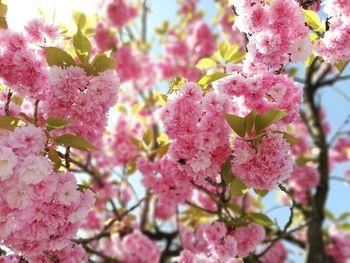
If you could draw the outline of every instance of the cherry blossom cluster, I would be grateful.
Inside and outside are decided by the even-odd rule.
[[[200,58],[210,56],[214,53],[216,45],[216,39],[209,26],[201,20],[194,20],[189,22],[186,34],[187,36],[185,40],[181,39],[177,32],[173,31],[169,32],[168,41],[164,46],[165,54],[158,64],[158,67],[163,78],[170,79],[179,76],[181,76],[191,81],[196,81],[202,72],[194,67]]]
[[[267,135],[263,137],[259,145],[255,149],[247,142],[240,140],[235,140],[234,151],[234,158],[232,161],[232,171],[234,175],[243,181],[247,186],[259,189],[270,189],[274,188],[277,182],[282,182],[289,177],[293,169],[293,160],[289,153],[289,149],[290,147],[286,140],[279,134],[268,133]]]
[[[116,95],[119,84],[119,79],[115,72],[111,70],[104,71],[97,76],[88,76],[82,68],[74,66],[69,67],[64,69],[53,65],[49,72],[49,89],[48,94],[43,106],[45,112],[48,117],[59,117],[72,120],[73,124],[63,129],[67,132],[74,133],[87,139],[93,142],[99,141],[105,129],[107,122],[107,114],[109,110],[116,102]]]
[[[350,44],[350,7],[350,1],[330,0],[325,1],[324,11],[328,16],[329,30],[325,32],[323,38],[317,43],[316,48],[317,53],[321,56],[328,62],[334,63],[339,62],[344,62],[350,59],[350,53],[348,47]]]
[[[113,26],[120,28],[127,24],[130,20],[137,16],[137,10],[136,8],[132,6],[127,4],[124,0],[113,0],[112,2],[108,4],[107,9],[107,15],[110,22]]]
[[[305,204],[308,203],[309,196],[309,191],[313,188],[318,185],[319,181],[319,176],[320,178],[318,171],[313,168],[306,166],[296,166],[293,171],[289,180],[288,183],[291,188],[293,192],[293,193],[298,201]]]
[[[192,185],[189,178],[184,171],[180,170],[177,163],[167,159],[162,159],[155,162],[150,162],[141,159],[138,164],[138,168],[143,176],[142,182],[145,187],[154,191],[159,200],[157,207],[157,216],[161,219],[166,219],[175,214],[177,205],[183,203],[191,198],[192,190]]]
[[[295,120],[299,113],[299,105],[302,101],[301,90],[290,77],[283,75],[274,75],[268,72],[261,72],[257,74],[247,74],[242,72],[240,66],[233,66],[232,68],[228,67],[227,71],[232,71],[230,75],[217,81],[217,87],[220,93],[224,93],[231,97],[239,97],[243,98],[244,105],[247,109],[247,113],[254,108],[258,113],[262,114],[268,110],[275,109],[286,110],[287,115],[282,119],[281,123],[289,123]]]
[[[247,46],[248,52],[247,56],[244,62],[246,67],[250,71],[257,71],[269,69],[272,70],[277,70],[283,66],[286,62],[291,61],[296,62],[305,60],[312,50],[312,46],[308,34],[309,29],[306,25],[303,13],[298,3],[293,0],[275,0],[268,4],[264,1],[248,0],[236,0],[233,3],[238,16],[235,21],[235,25],[240,31],[245,33],[248,37],[249,41]]]
[[[349,261],[350,259],[350,234],[336,227],[332,226],[329,231],[330,239],[330,243],[327,245],[326,250],[327,254],[331,256],[336,263],[345,263]]]
[[[18,127],[4,136],[0,139],[0,204],[0,238],[6,246],[33,262],[42,262],[39,260],[46,257],[69,258],[71,254],[76,254],[76,258],[84,258],[82,252],[78,253],[79,247],[70,248],[71,240],[75,235],[81,223],[94,203],[93,193],[88,190],[83,192],[77,191],[77,183],[73,173],[65,172],[53,173],[53,165],[47,158],[42,155],[46,142],[46,136],[41,129],[32,125]]]
[[[277,241],[269,250],[261,257],[261,261],[264,263],[285,263],[287,259],[288,252],[287,250],[281,241]]]
[[[131,81],[137,91],[146,89],[151,87],[155,84],[156,78],[156,72],[155,67],[149,56],[140,52],[128,45],[124,45],[118,49],[114,54],[113,52],[113,58],[117,61],[117,65],[116,69],[122,83],[129,81]],[[139,62],[142,61],[142,63]]]
[[[32,49],[28,40],[28,36],[23,34],[10,31],[0,30],[0,77],[3,81],[5,85],[9,86],[20,95],[28,97],[28,98],[41,99],[45,97],[47,73],[45,69],[45,63]]]
[[[160,255],[161,253],[160,249],[157,244],[146,236],[142,234],[139,230],[135,229],[131,234],[129,234],[121,239],[118,235],[113,236],[112,239],[113,245],[116,249],[115,250],[117,253],[119,259],[126,263],[155,263],[159,262]]]
[[[169,102],[166,107],[162,110],[161,115],[167,135],[173,140],[169,150],[169,155],[171,159],[178,162],[179,169],[184,170],[187,176],[191,177],[197,183],[203,185],[208,177],[215,181],[219,182],[221,178],[217,177],[222,165],[230,154],[230,147],[228,137],[230,133],[230,129],[223,116],[223,112],[227,112],[232,110],[232,106],[227,96],[218,94],[211,92],[202,97],[202,88],[193,83],[186,83],[180,90],[180,95],[175,95],[173,99],[169,98]]]
[[[183,263],[198,262],[209,262],[207,263],[216,262],[229,262],[231,263],[240,262],[233,258],[237,256],[242,257],[246,257],[249,253],[254,251],[259,244],[265,239],[265,232],[264,228],[257,224],[251,223],[245,226],[236,227],[234,230],[228,230],[224,223],[218,222],[210,224],[199,225],[195,234],[190,228],[182,227],[180,233],[184,249],[180,255],[179,262]]]

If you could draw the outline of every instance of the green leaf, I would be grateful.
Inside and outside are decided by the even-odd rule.
[[[60,157],[59,156],[59,155],[55,149],[51,148],[49,148],[48,154],[48,158],[53,162],[54,166],[54,171],[57,172],[61,166],[62,165],[62,161]]]
[[[254,192],[259,196],[260,196],[261,198],[265,196],[270,192],[268,190],[258,189],[254,188]]]
[[[263,130],[267,128],[273,124],[278,122],[280,120],[286,115],[286,111],[282,110],[273,109],[266,112],[262,115],[256,115],[255,122],[255,128],[258,134],[259,133],[263,131]]]
[[[139,150],[144,151],[146,150],[142,141],[134,137],[130,136],[129,138],[132,144],[134,144]]]
[[[231,187],[230,191],[232,196],[240,196],[246,194],[248,192],[248,188],[246,186],[242,181],[235,177],[234,176],[231,182]]]
[[[252,133],[252,132],[254,128],[255,119],[256,117],[256,112],[254,108],[245,118],[246,126],[246,132],[250,137]]]
[[[104,54],[100,54],[95,57],[92,63],[92,74],[96,75],[109,69],[114,70],[116,66],[116,61],[113,59],[106,57],[108,56]]]
[[[229,44],[227,40],[226,40],[222,42],[221,42],[219,46],[219,52],[221,57],[224,58],[226,57],[227,51],[229,47]]]
[[[325,25],[321,23],[320,18],[316,12],[311,10],[307,10],[303,9],[303,11],[305,18],[306,23],[315,31],[318,32],[325,32]]]
[[[165,154],[167,154],[170,144],[171,143],[165,143],[161,145],[161,146],[154,150],[154,152],[158,158],[162,158]]]
[[[231,166],[231,162],[232,158],[228,158],[222,166],[220,173],[222,179],[225,183],[227,185],[233,181],[234,177],[232,173]]]
[[[136,171],[137,167],[136,162],[136,158],[133,158],[129,163],[127,166],[127,175],[131,175],[132,174]]]
[[[73,15],[73,19],[78,29],[78,30],[82,30],[85,27],[87,19],[86,20],[86,15],[84,13],[80,12],[75,12]]]
[[[246,119],[235,115],[227,114],[229,113],[224,113],[224,116],[226,120],[235,133],[237,133],[240,137],[244,138],[245,137],[246,129]]]
[[[338,69],[339,74],[340,73],[344,70],[348,63],[349,62],[340,62],[333,65]]]
[[[283,134],[283,138],[290,144],[294,144],[298,142],[299,140],[299,139],[291,135],[286,132],[278,131],[277,130],[272,132],[275,133]]]
[[[69,66],[76,65],[75,61],[74,60],[71,55],[70,55],[66,52],[58,48],[54,47],[43,47],[46,53],[46,57],[48,65],[50,66],[54,66],[55,65],[64,68]]]
[[[17,123],[21,120],[17,118],[12,116],[0,116],[0,129],[3,129],[7,130],[12,131],[17,127]]]
[[[89,60],[91,52],[91,44],[88,38],[84,35],[82,33],[79,29],[76,34],[73,37],[73,45],[75,49],[75,51],[81,62],[82,63],[87,63]]]
[[[343,223],[345,224],[341,224],[340,223],[339,228],[346,231],[350,231],[350,224],[348,223]]]
[[[153,139],[153,133],[152,129],[147,129],[144,131],[143,140],[144,141],[146,145],[150,145]]]
[[[268,227],[274,224],[272,220],[267,216],[265,214],[259,213],[250,213],[249,216],[250,219],[256,223],[261,225],[264,226]]]
[[[197,68],[200,69],[208,69],[216,66],[217,65],[216,61],[213,60],[209,58],[202,58],[196,65]]]
[[[52,140],[57,144],[82,150],[90,151],[91,150],[97,150],[98,148],[85,139],[80,137],[80,136],[70,134],[66,134],[64,135],[56,137],[53,137]]]
[[[46,127],[48,131],[52,131],[52,130],[66,126],[72,124],[73,122],[74,121],[62,118],[54,117],[56,118],[48,118],[46,121]]]
[[[231,57],[228,57],[227,62],[230,63],[238,63],[242,62],[242,61],[247,53],[248,52],[241,51],[239,51],[235,53],[229,56]]]
[[[170,93],[176,91],[180,90],[181,87],[186,83],[186,79],[182,77],[176,77],[170,81]]]
[[[227,76],[229,74],[219,72],[215,72],[207,75],[202,76],[198,81],[197,83],[203,87],[217,80]]]
[[[334,222],[336,221],[336,217],[334,215],[330,210],[326,209],[324,209],[324,213],[326,218],[331,221]]]
[[[338,221],[342,221],[345,220],[350,217],[350,212],[347,212],[343,213],[339,216]]]

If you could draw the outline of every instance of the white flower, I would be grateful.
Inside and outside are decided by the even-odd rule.
[[[33,155],[31,155],[25,159],[21,165],[21,167],[19,170],[19,179],[26,184],[37,184],[45,179],[52,171],[52,163],[47,159],[46,158]]]
[[[15,154],[13,153],[11,149],[6,147],[0,146],[0,181],[6,180],[7,179],[11,176],[12,176],[14,168],[17,162],[17,158]]]
[[[307,36],[303,38],[296,41],[293,45],[291,49],[291,59],[293,62],[304,61],[305,61],[308,56],[312,53],[313,47],[311,43],[310,38]]]

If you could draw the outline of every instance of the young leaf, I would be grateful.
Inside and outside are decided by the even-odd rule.
[[[246,119],[235,115],[227,114],[229,113],[224,113],[224,116],[226,120],[235,133],[237,133],[240,137],[244,138],[245,137],[246,129]]]
[[[208,69],[216,66],[217,65],[216,61],[213,60],[209,58],[202,58],[196,65],[197,68],[200,69]]]
[[[264,214],[260,213],[250,213],[249,216],[251,219],[251,220],[260,225],[268,227],[274,224],[273,222],[269,217]]]
[[[43,47],[46,53],[46,57],[48,65],[50,66],[54,66],[55,65],[64,68],[69,66],[76,65],[76,64],[73,58],[66,52],[58,48],[54,47]]]
[[[303,11],[305,18],[306,23],[315,31],[320,32],[324,32],[325,30],[325,25],[322,24],[320,20],[320,18],[316,12],[311,10],[307,10],[303,9]]]
[[[254,187],[254,192],[259,196],[260,196],[261,198],[265,196],[270,192],[268,190],[256,189]]]
[[[254,128],[255,119],[256,115],[256,112],[254,108],[245,118],[246,126],[246,133],[250,136],[251,136],[252,132]]]
[[[62,118],[54,117],[56,118],[48,118],[46,121],[46,127],[48,131],[52,131],[52,130],[66,126],[72,124],[73,122],[74,121]]]
[[[82,33],[79,29],[76,34],[73,37],[73,45],[75,49],[75,51],[81,62],[82,63],[87,63],[89,60],[91,52],[91,44],[88,38],[84,35]]]
[[[207,75],[202,76],[198,81],[197,83],[203,87],[217,80],[227,76],[227,75],[228,74],[219,72],[215,72]]]
[[[266,112],[262,115],[256,115],[255,122],[255,128],[257,132],[258,133],[262,132],[262,131],[270,126],[275,123],[276,123],[283,118],[286,114],[287,113],[283,110],[282,110],[273,109]]]
[[[115,69],[116,63],[117,62],[113,59],[109,58],[104,54],[100,54],[95,57],[92,63],[92,74],[97,75],[98,75],[98,73],[111,69],[111,70]]]
[[[233,177],[233,180],[231,182],[231,189],[230,191],[232,196],[239,196],[243,195],[248,192],[248,188],[246,186],[242,181],[235,177]]]
[[[59,156],[56,150],[52,148],[49,148],[48,154],[48,158],[53,162],[54,166],[54,171],[57,172],[61,166],[62,165],[62,161]]]
[[[7,13],[7,5],[3,3],[0,1],[0,17],[5,17]]]
[[[92,144],[90,142],[79,136],[71,134],[66,134],[64,135],[56,137],[53,137],[52,140],[57,144],[82,150],[90,151],[91,150],[97,150],[98,148]]]
[[[232,173],[231,166],[231,158],[228,158],[222,166],[220,173],[222,179],[225,183],[226,185],[233,181],[234,177]]]
[[[4,129],[7,130],[12,131],[16,128],[17,124],[20,120],[18,118],[10,116],[0,116],[0,129]]]
[[[153,133],[152,129],[147,129],[144,131],[143,140],[144,141],[146,145],[150,145],[152,141],[153,137]]]
[[[85,14],[81,12],[75,12],[73,15],[73,19],[78,29],[79,30],[81,30],[85,27],[87,19],[86,18]]]

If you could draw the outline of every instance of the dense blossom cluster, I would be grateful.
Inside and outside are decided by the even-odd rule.
[[[116,252],[118,253],[118,258],[122,259],[126,263],[155,263],[159,262],[160,254],[160,249],[155,242],[151,240],[146,236],[142,234],[139,230],[135,230],[130,234],[129,234],[122,239],[118,236],[113,236],[113,244],[116,248]]]
[[[258,71],[266,69],[277,70],[290,60],[294,62],[303,61],[311,54],[312,46],[308,34],[309,29],[306,25],[303,13],[298,3],[293,0],[278,0],[272,1],[270,5],[263,1],[242,0],[238,0],[233,2],[238,15],[234,25],[242,32],[249,36],[249,41],[247,47],[248,53],[244,63],[247,69],[251,71]]]
[[[68,253],[70,241],[75,235],[81,223],[94,203],[94,199],[91,191],[79,192],[77,188],[76,179],[72,173],[53,173],[53,165],[47,158],[40,155],[45,146],[46,138],[42,130],[32,125],[15,128],[14,132],[10,132],[0,140],[0,198],[1,202],[0,211],[0,238],[9,247],[16,252],[20,253],[33,262],[40,262],[40,258],[50,255],[54,255],[59,258]]]
[[[183,244],[185,250],[181,253],[179,261],[183,263],[198,262],[206,262],[210,263],[219,262],[228,262],[232,263],[237,262],[235,256],[243,257],[247,256],[250,252],[254,251],[259,244],[265,239],[265,230],[257,224],[251,223],[246,226],[237,227],[234,231],[229,231],[223,223],[219,222],[211,224],[200,225],[195,234],[188,228],[182,227],[181,232],[181,236]]]
[[[107,121],[107,114],[109,110],[116,102],[116,92],[119,85],[119,79],[115,72],[108,70],[101,73],[97,76],[88,76],[82,68],[73,66],[63,69],[54,65],[49,72],[49,92],[43,106],[46,113],[47,117],[60,117],[72,120],[73,124],[64,129],[65,131],[72,132],[85,138],[93,142],[97,142],[101,137],[105,129]]]
[[[28,37],[23,34],[9,31],[0,30],[0,75],[5,85],[11,86],[18,94],[30,98],[41,99],[45,97],[47,74],[45,70],[45,65],[41,58],[30,48],[30,44],[28,40]]]
[[[145,187],[149,189],[153,189],[159,200],[158,207],[161,211],[157,211],[158,217],[163,218],[167,218],[170,216],[175,214],[176,210],[176,205],[183,203],[189,199],[190,199],[192,192],[192,185],[189,178],[184,172],[180,170],[177,163],[167,159],[163,159],[156,162],[148,162],[144,160],[139,161],[138,167],[143,176],[142,182]],[[165,214],[161,212],[167,212]]]
[[[293,161],[289,153],[289,144],[283,139],[282,135],[278,134],[269,133],[263,137],[259,145],[255,149],[245,141],[240,140],[236,140],[233,154],[234,158],[232,161],[232,171],[234,175],[243,181],[247,186],[259,189],[271,189],[275,186],[277,182],[282,182],[290,176],[293,168]]]
[[[136,8],[132,6],[127,4],[124,0],[113,0],[107,7],[107,15],[110,22],[113,26],[120,28],[122,27],[132,19],[137,16],[137,10]]]
[[[184,41],[176,32],[169,32],[168,42],[164,46],[165,54],[159,63],[158,67],[162,76],[167,79],[173,78],[181,75],[191,81],[196,81],[201,74],[200,70],[196,69],[195,66],[199,59],[203,57],[211,56],[215,52],[216,39],[209,26],[201,20],[194,20],[189,23],[186,33],[187,37]]]
[[[248,74],[241,72],[240,66],[232,69],[233,70],[232,74],[218,81],[217,86],[220,92],[232,97],[241,97],[248,112],[254,108],[258,113],[262,114],[268,110],[273,109],[285,109],[287,114],[281,121],[285,123],[289,123],[295,120],[298,115],[299,109],[299,105],[302,100],[301,93],[301,89],[297,86],[293,80],[285,75],[276,75],[266,72],[261,72],[257,74]]]
[[[288,182],[296,198],[302,203],[308,203],[309,193],[310,190],[314,187],[318,185],[319,181],[319,172],[314,169],[310,167],[306,166],[298,167],[297,165],[294,169]]]
[[[223,116],[223,112],[227,112],[232,110],[232,106],[227,96],[217,94],[213,92],[209,93],[202,97],[202,89],[194,83],[187,83],[181,88],[179,96],[175,96],[162,111],[161,115],[167,134],[173,141],[170,147],[169,152],[171,159],[179,162],[179,168],[185,171],[186,175],[192,178],[199,184],[205,184],[208,177],[215,181],[220,181],[218,174],[224,161],[227,159],[230,153],[230,149],[228,137],[230,130]]]
[[[327,254],[331,256],[335,261],[337,263],[345,263],[349,261],[350,259],[350,237],[349,233],[345,232],[340,229],[336,227],[331,227],[329,231],[330,237],[330,242],[326,248]]]
[[[350,1],[330,0],[325,1],[324,11],[328,16],[329,30],[325,32],[323,37],[316,46],[316,52],[320,55],[328,62],[334,63],[339,62],[344,62],[350,59],[350,53],[348,47],[350,44],[350,29],[349,31],[350,23]]]
[[[282,242],[278,241],[262,256],[261,261],[264,263],[285,263],[287,258],[288,253]]]

